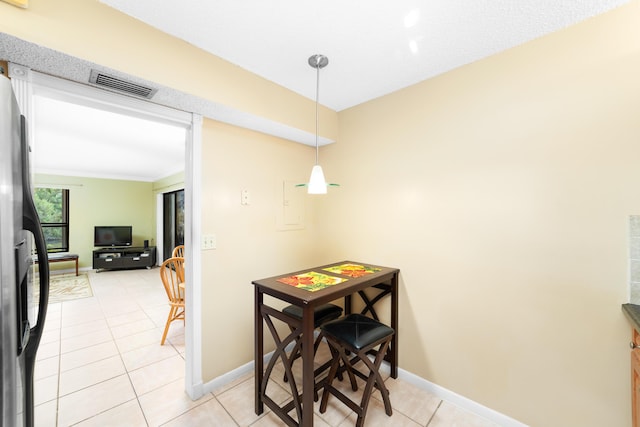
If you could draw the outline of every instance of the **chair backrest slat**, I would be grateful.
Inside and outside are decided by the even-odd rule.
[[[184,300],[184,295],[179,285],[185,281],[184,266],[184,257],[173,257],[164,261],[160,270],[160,274],[165,290],[170,301],[175,303]]]
[[[172,252],[172,257],[184,257],[185,248],[184,245],[179,245],[175,247]]]

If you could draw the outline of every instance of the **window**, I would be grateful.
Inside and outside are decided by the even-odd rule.
[[[34,202],[40,219],[47,248],[47,252],[64,252],[69,250],[69,189],[45,188],[36,188],[34,194]]]

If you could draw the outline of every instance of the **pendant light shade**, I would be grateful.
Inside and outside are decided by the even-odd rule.
[[[316,161],[311,173],[309,181],[306,185],[308,188],[308,194],[326,194],[328,185],[337,186],[337,184],[327,184],[322,168],[319,164],[319,146],[318,142],[319,136],[319,115],[318,111],[320,78],[320,69],[328,65],[328,58],[323,55],[313,55],[307,60],[310,66],[316,69],[317,73],[316,98],[316,128],[315,137]]]
[[[325,180],[324,175],[322,168],[319,164],[313,166],[308,185],[308,194],[327,194],[327,184]]]

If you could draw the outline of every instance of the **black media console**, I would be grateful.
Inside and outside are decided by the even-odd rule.
[[[152,268],[156,263],[156,246],[150,246],[148,247],[132,247],[104,248],[93,250],[93,269],[98,271],[102,269],[133,269],[146,267],[148,269]]]

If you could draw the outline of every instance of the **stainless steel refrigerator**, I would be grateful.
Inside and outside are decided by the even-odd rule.
[[[4,75],[0,75],[0,360],[1,375],[0,388],[2,392],[1,411],[1,425],[6,427],[21,426],[32,427],[34,422],[34,399],[33,386],[35,359],[45,321],[49,287],[49,273],[47,253],[42,231],[32,196],[29,167],[29,147],[27,139],[25,117],[21,114],[9,80]],[[39,266],[38,282],[34,284],[33,262],[31,257],[34,243]],[[34,287],[39,289],[38,299],[34,300]]]

